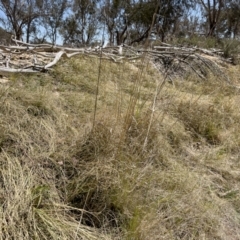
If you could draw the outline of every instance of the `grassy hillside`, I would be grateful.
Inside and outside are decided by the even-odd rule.
[[[47,74],[11,76],[7,83],[0,83],[0,201],[1,205],[0,216],[1,239],[130,239],[214,239],[229,240],[240,239],[240,88],[226,83],[209,74],[208,81],[199,80],[192,76],[169,83],[152,65],[147,59],[133,63],[115,63],[85,56],[81,56],[68,60],[62,60],[52,73]],[[234,85],[240,86],[240,65],[224,69]]]

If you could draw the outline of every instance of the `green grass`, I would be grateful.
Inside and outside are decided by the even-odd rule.
[[[239,89],[222,82],[211,76],[206,82],[196,81],[192,76],[185,80],[176,80],[174,85],[168,84],[146,59],[135,64],[127,62],[115,63],[104,59],[100,65],[99,59],[85,56],[81,56],[67,60],[61,61],[52,72],[38,75],[12,75],[8,83],[0,84],[0,201],[1,205],[0,216],[1,239],[160,239],[239,239],[240,225],[240,187],[239,168],[240,130]],[[238,65],[224,70],[234,84],[240,84]],[[161,82],[165,83],[159,92]]]

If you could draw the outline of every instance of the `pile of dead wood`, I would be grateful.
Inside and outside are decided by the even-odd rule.
[[[186,77],[187,73],[192,72],[202,79],[206,79],[208,73],[210,72],[218,76],[222,79],[229,81],[222,68],[227,64],[231,64],[231,59],[227,59],[223,58],[223,52],[219,49],[203,49],[195,47],[178,47],[163,43],[150,48],[146,47],[137,47],[137,48],[125,45],[114,47],[103,47],[99,46],[92,48],[71,48],[46,44],[29,44],[13,39],[15,45],[7,46],[0,45],[0,74],[5,75],[13,73],[29,73],[44,72],[50,70],[61,58],[65,57],[70,58],[78,54],[92,56],[110,60],[115,62],[132,61],[145,57],[151,60],[154,66],[159,69],[163,73],[167,71],[170,79],[176,76]]]

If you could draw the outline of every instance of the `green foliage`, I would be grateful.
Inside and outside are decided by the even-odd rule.
[[[177,44],[180,44],[190,46],[197,46],[197,47],[209,49],[210,48],[215,48],[219,47],[219,40],[217,38],[211,37],[200,36],[196,35],[193,35],[189,37],[185,37],[177,39]]]
[[[233,63],[236,64],[238,63],[238,55],[240,52],[240,42],[237,40],[230,40],[226,39],[222,41],[223,56],[226,58],[232,58]]]
[[[45,185],[39,185],[41,186],[37,186],[32,189],[32,203],[33,207],[38,208],[40,208],[44,206],[44,202],[45,198],[49,198],[49,190],[50,190],[49,186]]]

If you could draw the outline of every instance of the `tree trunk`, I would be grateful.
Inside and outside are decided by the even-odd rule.
[[[136,39],[131,42],[130,45],[131,45],[136,42],[138,43],[142,41],[149,36],[148,35],[148,34],[151,28],[151,27],[150,25],[146,31],[145,31],[143,35]]]
[[[209,24],[210,28],[207,36],[209,37],[213,37],[215,32],[216,27],[216,23],[214,22]]]
[[[125,33],[126,33],[127,29],[127,25],[126,25],[121,33],[118,32],[120,31],[116,31],[116,40],[118,41],[116,41],[118,46],[124,43],[127,37]]]
[[[22,31],[23,30],[19,29],[15,31],[17,41],[18,40],[22,40]]]
[[[30,39],[30,29],[31,25],[30,20],[27,25],[26,34],[26,42],[29,43]]]

